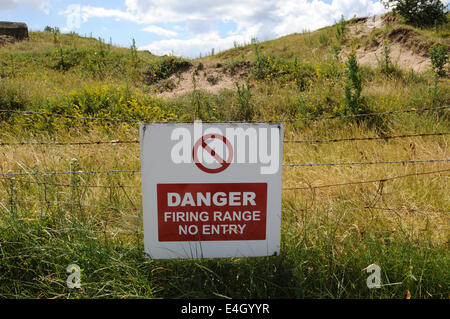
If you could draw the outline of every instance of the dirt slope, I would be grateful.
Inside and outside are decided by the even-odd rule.
[[[201,63],[196,66],[192,66],[186,71],[172,75],[168,80],[169,85],[169,89],[157,94],[158,97],[169,97],[180,96],[190,92],[195,89],[205,90],[210,93],[215,94],[224,89],[234,89],[236,81],[240,83],[245,82],[249,75],[250,63],[243,63],[232,68],[218,64],[205,64]]]
[[[424,42],[413,29],[399,26],[397,21],[391,15],[377,15],[366,18],[358,18],[348,25],[347,41],[340,53],[341,60],[345,61],[352,48],[357,43],[356,55],[359,63],[373,67],[378,67],[383,55],[383,45],[385,40],[389,40],[391,62],[400,68],[406,70],[412,69],[416,72],[422,72],[430,69],[430,61],[427,53],[432,42]],[[251,65],[249,61],[230,67],[216,61],[223,61],[213,58],[211,63],[203,62],[184,71],[171,76],[159,90],[158,97],[171,97],[183,95],[195,89],[200,89],[214,94],[223,89],[233,89],[236,82],[245,82],[248,76]],[[241,53],[241,57],[252,61],[253,48]],[[314,47],[311,52],[317,52],[321,47]],[[225,51],[221,56],[228,56]],[[230,54],[234,51],[229,49]]]
[[[390,53],[391,61],[402,69],[412,69],[417,72],[423,72],[430,68],[430,61],[428,57],[428,49],[430,45],[422,42],[417,39],[417,35],[413,30],[400,27],[392,30],[388,33],[387,38],[390,44]],[[385,34],[380,34],[371,41],[370,45],[359,48],[355,51],[359,63],[374,67],[378,67],[378,60],[381,60],[383,55],[383,42],[385,39]],[[356,38],[369,37],[374,30],[384,28],[387,21],[385,16],[377,15],[367,18],[363,18],[349,28],[350,36]],[[347,54],[351,49],[346,49],[343,54]]]

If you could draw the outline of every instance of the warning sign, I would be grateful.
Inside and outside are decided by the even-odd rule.
[[[193,124],[162,124],[140,125],[144,235],[145,251],[149,258],[162,259],[176,258],[268,256],[280,254],[281,194],[281,174],[283,130],[281,124],[250,124],[246,123],[220,124],[197,122]]]
[[[223,184],[157,184],[159,241],[175,241],[250,240],[266,240],[266,225],[267,183],[225,183]]]

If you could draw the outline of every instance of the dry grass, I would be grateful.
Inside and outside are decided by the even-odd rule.
[[[450,280],[448,172],[353,185],[283,191],[281,256],[251,259],[244,258],[166,262],[144,259],[143,251],[140,174],[84,174],[45,176],[0,177],[0,297],[181,297],[206,298],[220,296],[239,298],[313,297],[326,298],[402,298],[408,289],[414,298],[447,298]],[[188,120],[197,116],[194,103],[204,108],[205,120],[231,120],[241,106],[236,91],[228,90],[212,94],[188,94],[171,99],[150,99],[146,94],[155,90],[143,82],[144,73],[157,58],[140,52],[142,65],[127,74],[112,70],[105,74],[92,71],[90,64],[77,65],[64,72],[51,66],[59,60],[51,34],[33,33],[31,40],[0,49],[0,57],[6,62],[11,53],[15,54],[16,75],[5,69],[0,88],[11,95],[0,103],[17,102],[23,109],[46,111],[55,109],[70,114],[83,102],[85,115],[92,116],[110,114],[117,117],[146,116],[157,109],[155,120],[163,119]],[[291,64],[293,58],[311,63],[311,71],[301,88],[289,78],[290,74],[259,79],[250,76],[250,106],[255,109],[254,120],[272,120],[317,115],[337,115],[342,104],[345,76],[343,63],[334,60],[331,44],[336,43],[334,26],[311,33],[296,34],[261,44],[262,53],[280,56]],[[90,146],[0,146],[0,172],[61,172],[75,170],[112,170],[139,169],[139,144]],[[439,159],[449,159],[449,136],[435,136],[386,140],[327,143],[284,143],[284,163],[313,163]],[[312,121],[285,124],[285,140],[342,138],[440,132],[449,132],[448,109],[440,112],[409,113],[382,118],[374,125],[364,122],[337,120]],[[0,137],[2,142],[133,140],[138,138],[138,129],[125,125],[107,125],[103,123],[71,124],[37,118],[25,120],[15,115],[8,119],[2,118]],[[307,187],[381,179],[410,174],[448,170],[449,163],[367,165],[283,168],[283,187]],[[405,72],[387,77],[375,69],[363,68],[363,94],[374,111],[386,111],[433,106],[429,92],[433,75],[426,73],[409,75]],[[212,64],[254,60],[255,46],[249,45],[194,61]],[[378,263],[383,269],[383,283],[402,282],[396,285],[370,291],[365,285],[366,273],[360,271],[372,263]],[[72,292],[67,290],[65,266],[76,262],[83,267],[82,291]],[[60,42],[64,48],[73,47],[98,52],[99,43],[92,39],[61,35]],[[436,106],[449,106],[449,87],[447,78],[441,81]],[[112,52],[123,54],[108,62],[126,61],[126,70],[132,69],[128,50],[121,48],[111,48]],[[64,100],[66,109],[59,110]]]

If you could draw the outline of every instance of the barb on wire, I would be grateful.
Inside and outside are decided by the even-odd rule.
[[[285,140],[284,143],[329,143],[333,142],[354,141],[362,141],[366,140],[370,141],[375,140],[384,140],[400,138],[418,137],[435,136],[449,135],[450,132],[439,132],[437,133],[428,133],[410,134],[391,136],[366,137],[354,137],[350,138],[332,139],[328,139],[306,140]]]
[[[113,140],[111,141],[97,141],[75,142],[0,142],[0,146],[15,146],[36,145],[41,146],[41,145],[45,146],[46,145],[63,146],[68,145],[98,145],[107,144],[111,145],[120,144],[138,144],[140,140]]]
[[[351,182],[334,184],[320,185],[308,187],[289,187],[283,188],[281,189],[287,191],[292,190],[306,190],[322,188],[338,187],[343,186],[362,184],[371,183],[384,182],[393,180],[398,179],[405,178],[413,176],[417,176],[434,174],[446,172],[450,171],[450,169],[444,169],[446,170],[441,170],[433,171],[418,173],[414,173],[380,179],[373,180],[355,181]]]
[[[325,163],[289,163],[281,165],[287,167],[307,167],[330,166],[361,165],[365,165],[388,164],[408,164],[427,163],[446,162],[450,162],[450,159],[430,159],[428,160],[413,160],[391,161],[379,161],[357,162],[347,162]]]

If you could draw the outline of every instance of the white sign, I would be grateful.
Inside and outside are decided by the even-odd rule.
[[[140,130],[144,233],[145,253],[153,259],[230,257],[242,257],[278,255],[280,249],[281,196],[282,151],[283,129],[281,124],[266,124],[231,123],[223,124],[194,122],[194,124],[157,124],[141,125]]]

